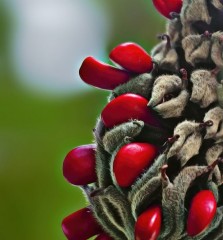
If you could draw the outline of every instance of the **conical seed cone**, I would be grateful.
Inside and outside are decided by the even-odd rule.
[[[216,240],[223,239],[223,159],[223,88],[222,84],[223,52],[223,1],[215,0],[184,0],[180,13],[171,13],[172,19],[168,20],[166,33],[160,36],[160,43],[151,50],[151,56],[154,64],[153,71],[139,74],[128,72],[131,77],[126,83],[115,81],[115,86],[110,95],[109,100],[97,122],[94,133],[96,148],[95,156],[96,160],[95,170],[97,175],[97,182],[83,187],[91,206],[91,210],[97,221],[107,235],[116,240],[142,240],[146,239],[175,240]],[[114,59],[131,69],[140,69],[140,59],[149,59],[144,51],[131,44],[117,46]],[[97,69],[90,65],[101,79],[108,82],[109,87],[113,85],[111,77],[107,77],[103,66],[97,63]],[[90,75],[92,85],[98,87],[103,86],[106,90],[106,83],[100,84]],[[158,149],[156,154],[152,155],[151,149]],[[81,72],[88,71],[88,65]],[[164,16],[168,14],[165,9]]]

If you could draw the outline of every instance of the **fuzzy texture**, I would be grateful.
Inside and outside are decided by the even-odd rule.
[[[108,102],[125,93],[132,93],[140,95],[148,100],[148,108],[153,110],[161,126],[160,128],[148,125],[140,120],[133,119],[109,129],[104,126],[103,121],[99,118],[94,132],[96,147],[96,171],[98,179],[85,193],[90,203],[94,215],[105,232],[115,240],[134,240],[134,226],[140,214],[154,204],[160,204],[162,211],[162,225],[159,240],[219,240],[223,238],[223,160],[223,82],[221,78],[223,65],[223,1],[215,0],[184,0],[180,14],[168,21],[166,33],[160,36],[161,42],[151,50],[151,55],[155,64],[152,72],[133,76],[130,81],[115,88],[108,97]],[[149,168],[144,169],[132,186],[123,189],[117,184],[113,170],[114,159],[120,148],[126,144],[137,141],[150,143],[156,145],[160,148],[160,153]],[[213,192],[218,206],[214,219],[204,231],[194,237],[187,236],[186,227],[187,217],[192,197],[202,189],[208,189]]]

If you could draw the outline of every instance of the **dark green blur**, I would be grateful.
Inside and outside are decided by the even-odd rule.
[[[69,185],[62,177],[62,165],[63,159],[67,152],[77,145],[92,143],[92,131],[97,117],[105,104],[108,92],[93,89],[84,94],[73,95],[66,98],[51,98],[46,95],[35,95],[21,87],[14,70],[11,65],[9,54],[9,45],[14,27],[13,17],[0,1],[0,240],[65,240],[61,230],[61,220],[70,213],[87,205],[79,189]],[[164,31],[164,19],[158,16],[150,1],[119,0],[92,0],[97,4],[108,4],[113,18],[113,31],[111,39],[107,44],[107,50],[122,42],[129,41],[134,41],[141,44],[148,52],[157,41],[155,35]]]

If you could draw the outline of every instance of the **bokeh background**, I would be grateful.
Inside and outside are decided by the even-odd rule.
[[[105,62],[109,62],[107,56],[110,50],[119,43],[130,41],[137,42],[148,51],[158,42],[156,35],[165,31],[165,20],[157,14],[150,0],[34,0],[0,0],[0,240],[7,240],[65,240],[61,228],[61,221],[64,217],[77,210],[87,205],[79,189],[69,185],[62,177],[62,165],[65,154],[76,146],[92,143],[92,132],[96,119],[106,102],[108,92],[92,88],[82,83],[78,75],[78,70],[82,61],[86,56],[91,55]]]

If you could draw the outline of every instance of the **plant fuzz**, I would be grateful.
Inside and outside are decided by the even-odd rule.
[[[167,26],[167,32],[159,37],[161,42],[151,50],[151,60],[138,45],[121,45],[117,47],[110,57],[118,64],[122,66],[126,64],[126,70],[101,65],[92,61],[82,66],[80,71],[84,81],[99,88],[112,90],[108,102],[97,122],[94,132],[95,142],[95,168],[97,179],[81,187],[90,204],[89,208],[101,229],[96,232],[97,239],[132,240],[154,239],[167,240],[219,240],[223,238],[223,81],[221,77],[223,65],[223,0],[184,0],[179,13],[171,13]],[[146,69],[150,69],[149,63],[153,65],[152,71],[143,72],[134,60],[129,61],[128,51],[134,50],[135,58],[141,56],[147,61],[148,67],[142,66]],[[83,240],[88,238],[84,234],[78,237],[72,232],[75,227],[70,221],[69,226],[63,226],[65,234],[69,240]],[[201,198],[200,205],[208,200],[213,206],[211,212],[196,205],[196,200]],[[149,222],[152,216],[156,216],[156,224],[149,227],[142,226],[144,220]],[[151,155],[149,144],[158,150],[154,159],[147,160]],[[88,70],[88,64],[91,71],[98,76],[96,81]],[[143,167],[138,174],[134,175],[140,163]],[[206,223],[199,219],[199,215],[210,220]],[[125,186],[121,184],[119,179],[127,180]],[[135,158],[131,158],[132,151],[136,154]],[[196,219],[194,224],[191,219],[194,215]],[[116,78],[112,83],[112,76]],[[145,159],[143,154],[148,154]]]

